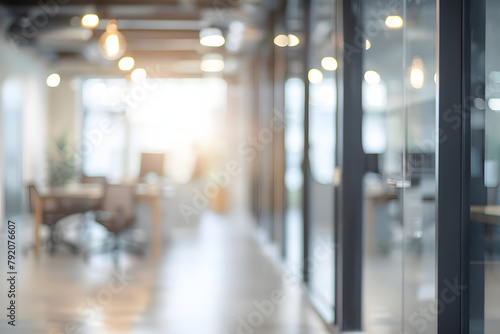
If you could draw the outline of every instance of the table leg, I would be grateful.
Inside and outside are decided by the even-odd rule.
[[[160,199],[159,197],[155,197],[152,201],[153,217],[153,255],[156,260],[159,256],[160,254],[161,242],[161,214]]]
[[[34,217],[34,252],[36,257],[38,257],[39,253],[40,244],[39,233],[39,228],[42,223],[43,207],[43,199],[39,197],[38,196],[35,200]]]
[[[368,255],[372,255],[374,250],[374,241],[375,237],[374,235],[375,231],[374,227],[375,213],[375,205],[374,200],[370,198],[366,198],[365,201],[365,223],[364,221],[365,227],[365,250]]]

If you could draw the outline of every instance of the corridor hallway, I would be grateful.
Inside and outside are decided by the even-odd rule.
[[[0,270],[0,334],[126,334],[130,333],[209,334],[500,334],[500,33],[500,1],[283,0],[0,0]]]
[[[116,266],[110,253],[92,255],[88,261],[67,252],[57,252],[53,255],[43,252],[37,261],[32,252],[22,259],[20,270],[24,278],[20,281],[18,303],[20,310],[15,333],[30,334],[42,333],[57,334],[81,333],[104,334],[154,333],[183,334],[320,334],[329,333],[322,321],[310,305],[301,287],[295,282],[301,282],[296,272],[284,268],[275,249],[261,237],[252,221],[241,214],[220,215],[207,211],[196,224],[183,224],[172,228],[168,242],[164,243],[160,258],[157,262],[151,257],[139,257],[120,251],[119,262]],[[1,321],[0,333],[11,333],[6,321]]]

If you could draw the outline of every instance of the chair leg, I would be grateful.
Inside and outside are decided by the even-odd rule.
[[[49,244],[49,251],[52,255],[55,251],[56,241],[56,235],[55,237],[56,232],[56,224],[53,224],[49,226],[50,231]]]
[[[80,250],[78,246],[72,243],[65,240],[61,240],[60,243],[65,246],[68,247],[73,254],[78,254]]]
[[[41,241],[41,246],[46,247],[50,254],[54,254],[59,244],[62,244],[66,246],[70,249],[72,253],[76,254],[79,250],[78,246],[65,240],[59,234],[57,229],[57,224],[48,225],[49,231],[49,237]],[[35,246],[33,243],[28,246],[24,247],[22,250],[23,255],[27,255],[29,251],[33,250]]]
[[[93,220],[92,216],[91,218],[92,212],[88,211],[89,212],[86,212],[81,215],[79,228],[80,232],[88,237],[89,229],[88,225],[89,221]]]
[[[133,243],[127,243],[124,248],[125,248],[131,253],[135,255],[142,256],[144,256],[146,252],[145,251],[144,247],[141,245]]]
[[[96,253],[111,252],[115,263],[117,263],[119,258],[120,252],[122,250],[126,251],[135,255],[142,256],[146,254],[144,247],[142,245],[131,242],[122,239],[117,235],[113,234],[109,237],[108,241],[100,245],[96,248],[85,253],[85,258],[87,261],[91,254]]]
[[[110,252],[115,253],[118,249],[118,242],[117,237],[113,235],[108,238],[105,242],[94,249],[88,250],[85,254],[85,259],[88,260],[91,254],[98,253],[103,253]]]
[[[51,224],[53,225],[49,225],[49,238],[44,242],[48,244],[49,254],[54,254],[58,246],[59,245],[63,245],[69,248],[70,250],[73,254],[77,254],[79,251],[79,247],[76,245],[66,240],[60,235],[57,224]],[[34,248],[34,246],[33,245],[28,248],[30,249]]]

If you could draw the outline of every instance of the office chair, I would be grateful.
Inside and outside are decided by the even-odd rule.
[[[41,243],[44,244],[48,244],[50,253],[54,253],[58,245],[63,245],[69,248],[74,253],[78,253],[78,247],[62,238],[57,223],[62,219],[71,215],[78,213],[79,211],[69,203],[63,201],[45,200],[43,204],[42,224],[49,227],[49,238]],[[34,213],[35,203],[39,196],[39,193],[34,185],[28,185],[29,193],[29,208],[31,213]],[[34,244],[27,249],[25,251],[34,247]]]
[[[116,255],[120,247],[120,241],[119,237],[132,226],[135,220],[135,193],[134,186],[122,185],[107,185],[104,196],[99,209],[95,213],[95,221],[105,227],[110,233],[110,238],[97,250],[102,252],[111,251]],[[143,246],[129,242],[126,245],[128,249],[137,254],[144,255]],[[91,251],[86,253],[86,260],[90,255]]]
[[[144,178],[147,174],[152,173],[156,174],[159,178],[163,176],[165,154],[161,153],[141,153],[141,162],[139,178],[144,181]]]
[[[95,220],[93,213],[101,206],[101,202],[99,201],[96,203],[90,203],[89,210],[82,215],[81,223],[80,225],[82,233],[88,233],[88,226],[87,222]],[[81,181],[82,184],[101,184],[105,189],[108,184],[106,176],[88,176],[83,173]]]

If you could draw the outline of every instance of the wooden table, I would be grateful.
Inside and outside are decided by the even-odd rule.
[[[153,217],[153,255],[156,259],[159,257],[161,244],[161,207],[160,203],[162,192],[160,187],[142,184],[139,184],[136,188],[136,198],[140,200],[149,201],[151,205],[152,209]]]
[[[47,200],[85,200],[98,202],[104,195],[104,187],[100,184],[76,184],[68,186],[53,188],[45,188],[37,189],[39,194],[35,201],[34,216],[35,226],[34,230],[35,236],[34,246],[35,256],[38,257],[40,248],[39,229],[42,223],[43,215],[43,203]],[[142,185],[136,186],[136,198],[139,200],[149,201],[151,203],[153,215],[153,256],[157,259],[160,253],[161,233],[161,207],[160,203],[161,195],[161,190],[158,186]]]
[[[470,212],[471,216],[471,220],[491,224],[500,224],[500,205],[485,205],[487,206],[479,205],[473,205]]]
[[[373,254],[375,247],[375,210],[378,205],[385,204],[390,201],[398,198],[396,194],[389,192],[385,192],[381,190],[375,191],[369,189],[365,189],[364,200],[365,198],[365,239],[365,249],[367,254]]]

